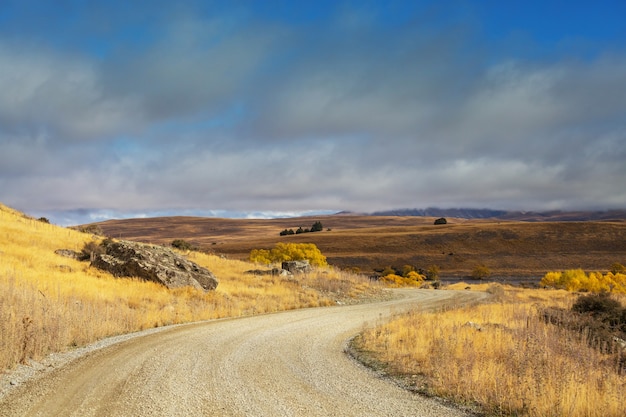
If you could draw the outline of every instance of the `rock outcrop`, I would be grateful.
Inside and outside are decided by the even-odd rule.
[[[298,260],[294,261],[290,261],[282,262],[282,269],[289,271],[293,274],[310,272],[312,268],[311,267],[308,260]]]
[[[284,269],[278,268],[271,268],[273,269],[261,270],[263,269],[258,269],[245,271],[246,274],[258,276],[262,276],[266,275],[273,276],[288,276],[292,275],[290,272]]]
[[[216,289],[218,282],[216,277],[208,270],[192,262],[164,247],[149,245],[126,241],[115,241],[104,244],[104,253],[96,253],[90,265],[109,272],[118,277],[133,277],[156,282],[170,288],[176,288],[188,286],[207,291]]]

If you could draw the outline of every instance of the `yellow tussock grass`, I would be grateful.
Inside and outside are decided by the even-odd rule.
[[[0,371],[32,359],[38,359],[51,352],[63,351],[74,346],[81,346],[105,337],[165,325],[225,317],[232,317],[298,308],[330,305],[345,297],[361,297],[378,293],[380,289],[370,286],[367,279],[329,269],[320,270],[297,279],[267,276],[259,277],[243,273],[256,267],[251,264],[194,252],[187,254],[190,259],[212,271],[220,282],[217,290],[207,293],[190,288],[170,290],[158,284],[130,278],[118,278],[89,266],[89,262],[82,262],[55,254],[56,249],[81,250],[85,244],[100,238],[87,234],[38,221],[0,204],[0,335]]]
[[[363,332],[356,342],[358,349],[387,364],[392,373],[405,376],[415,384],[417,389],[433,394],[451,398],[458,402],[477,405],[492,414],[521,416],[620,417],[626,415],[626,381],[613,357],[590,348],[584,336],[577,335],[541,320],[537,310],[543,306],[570,307],[574,296],[566,291],[526,290],[500,287],[484,288],[497,294],[498,302],[436,313],[412,313],[398,317],[387,323]]]

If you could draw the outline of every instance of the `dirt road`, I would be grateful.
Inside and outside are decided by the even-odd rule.
[[[371,304],[300,310],[245,318],[215,321],[175,327],[148,335],[131,339],[93,352],[36,380],[31,380],[0,401],[0,416],[254,416],[267,417],[290,416],[463,416],[462,412],[407,392],[369,372],[349,358],[344,352],[346,341],[367,325],[374,325],[379,319],[410,308],[429,308],[466,303],[484,297],[483,293],[423,290],[399,291],[399,299]]]

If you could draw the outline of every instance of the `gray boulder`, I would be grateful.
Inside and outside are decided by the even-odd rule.
[[[298,260],[294,261],[290,261],[282,262],[282,269],[289,271],[293,274],[310,272],[312,269],[310,265],[308,260]]]
[[[292,274],[288,271],[283,269],[277,268],[271,268],[273,269],[264,270],[258,269],[245,271],[245,274],[253,275],[258,276],[262,276],[266,275],[273,276],[288,276]]]
[[[218,282],[216,277],[208,270],[192,262],[164,247],[149,245],[126,241],[107,242],[104,248],[104,253],[96,253],[90,265],[109,272],[118,277],[136,277],[144,280],[157,282],[171,289],[188,286],[207,291],[216,289]]]

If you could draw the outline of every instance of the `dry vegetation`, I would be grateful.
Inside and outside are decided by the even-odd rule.
[[[619,417],[626,415],[626,385],[621,348],[607,345],[591,347],[589,331],[574,332],[546,322],[539,313],[548,306],[569,309],[576,298],[574,294],[561,290],[524,290],[485,284],[472,288],[492,292],[495,302],[457,310],[423,313],[416,312],[398,317],[390,322],[363,332],[353,343],[358,355],[365,361],[385,369],[389,373],[399,377],[411,388],[424,393],[451,398],[458,402],[479,407],[490,415],[522,416]],[[463,289],[467,284],[457,284],[456,289]],[[624,303],[626,299],[623,295],[615,295]]]
[[[360,298],[381,297],[381,289],[364,278],[331,269],[320,269],[296,280],[282,277],[247,275],[245,271],[256,267],[249,263],[224,259],[218,256],[193,252],[188,255],[192,260],[212,271],[220,281],[217,291],[206,293],[188,288],[171,290],[154,283],[130,279],[120,279],[90,267],[88,263],[59,256],[53,252],[61,248],[80,251],[85,244],[98,238],[91,235],[37,221],[7,207],[0,205],[0,313],[0,371],[56,351],[86,344],[105,337],[164,325],[216,318],[239,316],[306,307],[326,306],[339,302],[355,302]]]
[[[382,296],[380,287],[358,276],[332,268],[322,269],[298,279],[267,275],[255,276],[244,272],[259,267],[221,255],[190,252],[187,257],[212,271],[220,281],[217,291],[206,293],[190,289],[168,290],[158,284],[130,279],[117,279],[84,263],[53,254],[56,249],[65,248],[78,251],[97,237],[37,221],[0,204],[0,371],[42,356],[110,336],[163,325],[223,317],[249,315],[296,308],[355,302],[359,299]],[[540,314],[543,308],[570,309],[576,296],[563,290],[524,290],[484,284],[472,285],[472,289],[492,292],[494,303],[435,313],[412,313],[363,332],[354,345],[362,358],[402,378],[409,387],[421,392],[453,398],[457,402],[476,405],[494,415],[539,416],[626,416],[623,354],[616,354],[614,347],[599,349],[590,342],[591,333],[571,330],[545,321]],[[625,250],[626,223],[610,222],[553,224],[468,222],[434,227],[429,219],[401,218],[369,218],[336,216],[321,221],[333,231],[281,237],[277,234],[286,227],[298,227],[290,220],[253,222],[218,219],[164,219],[164,224],[152,219],[101,224],[107,236],[166,244],[177,238],[237,258],[247,258],[252,248],[270,248],[277,242],[314,242],[334,265],[370,267],[384,265],[440,265],[442,274],[465,274],[479,262],[504,275],[527,274],[541,276],[550,270],[578,267],[596,271],[622,260]]]
[[[409,264],[425,270],[432,265],[439,266],[442,277],[468,277],[477,265],[485,265],[492,273],[492,277],[532,277],[538,282],[548,271],[578,268],[588,271],[605,271],[614,262],[626,263],[626,222],[618,219],[613,221],[561,222],[530,222],[448,219],[448,224],[434,226],[434,218],[416,217],[335,215],[294,219],[253,220],[247,219],[220,219],[183,217],[108,221],[100,224],[106,235],[117,238],[166,244],[181,237],[206,250],[236,259],[246,259],[252,249],[271,249],[277,242],[294,243],[314,243],[327,258],[328,263],[342,269],[358,269],[364,273],[389,266],[400,267]],[[278,236],[283,229],[309,225],[320,220],[325,230],[320,232],[286,236]]]

